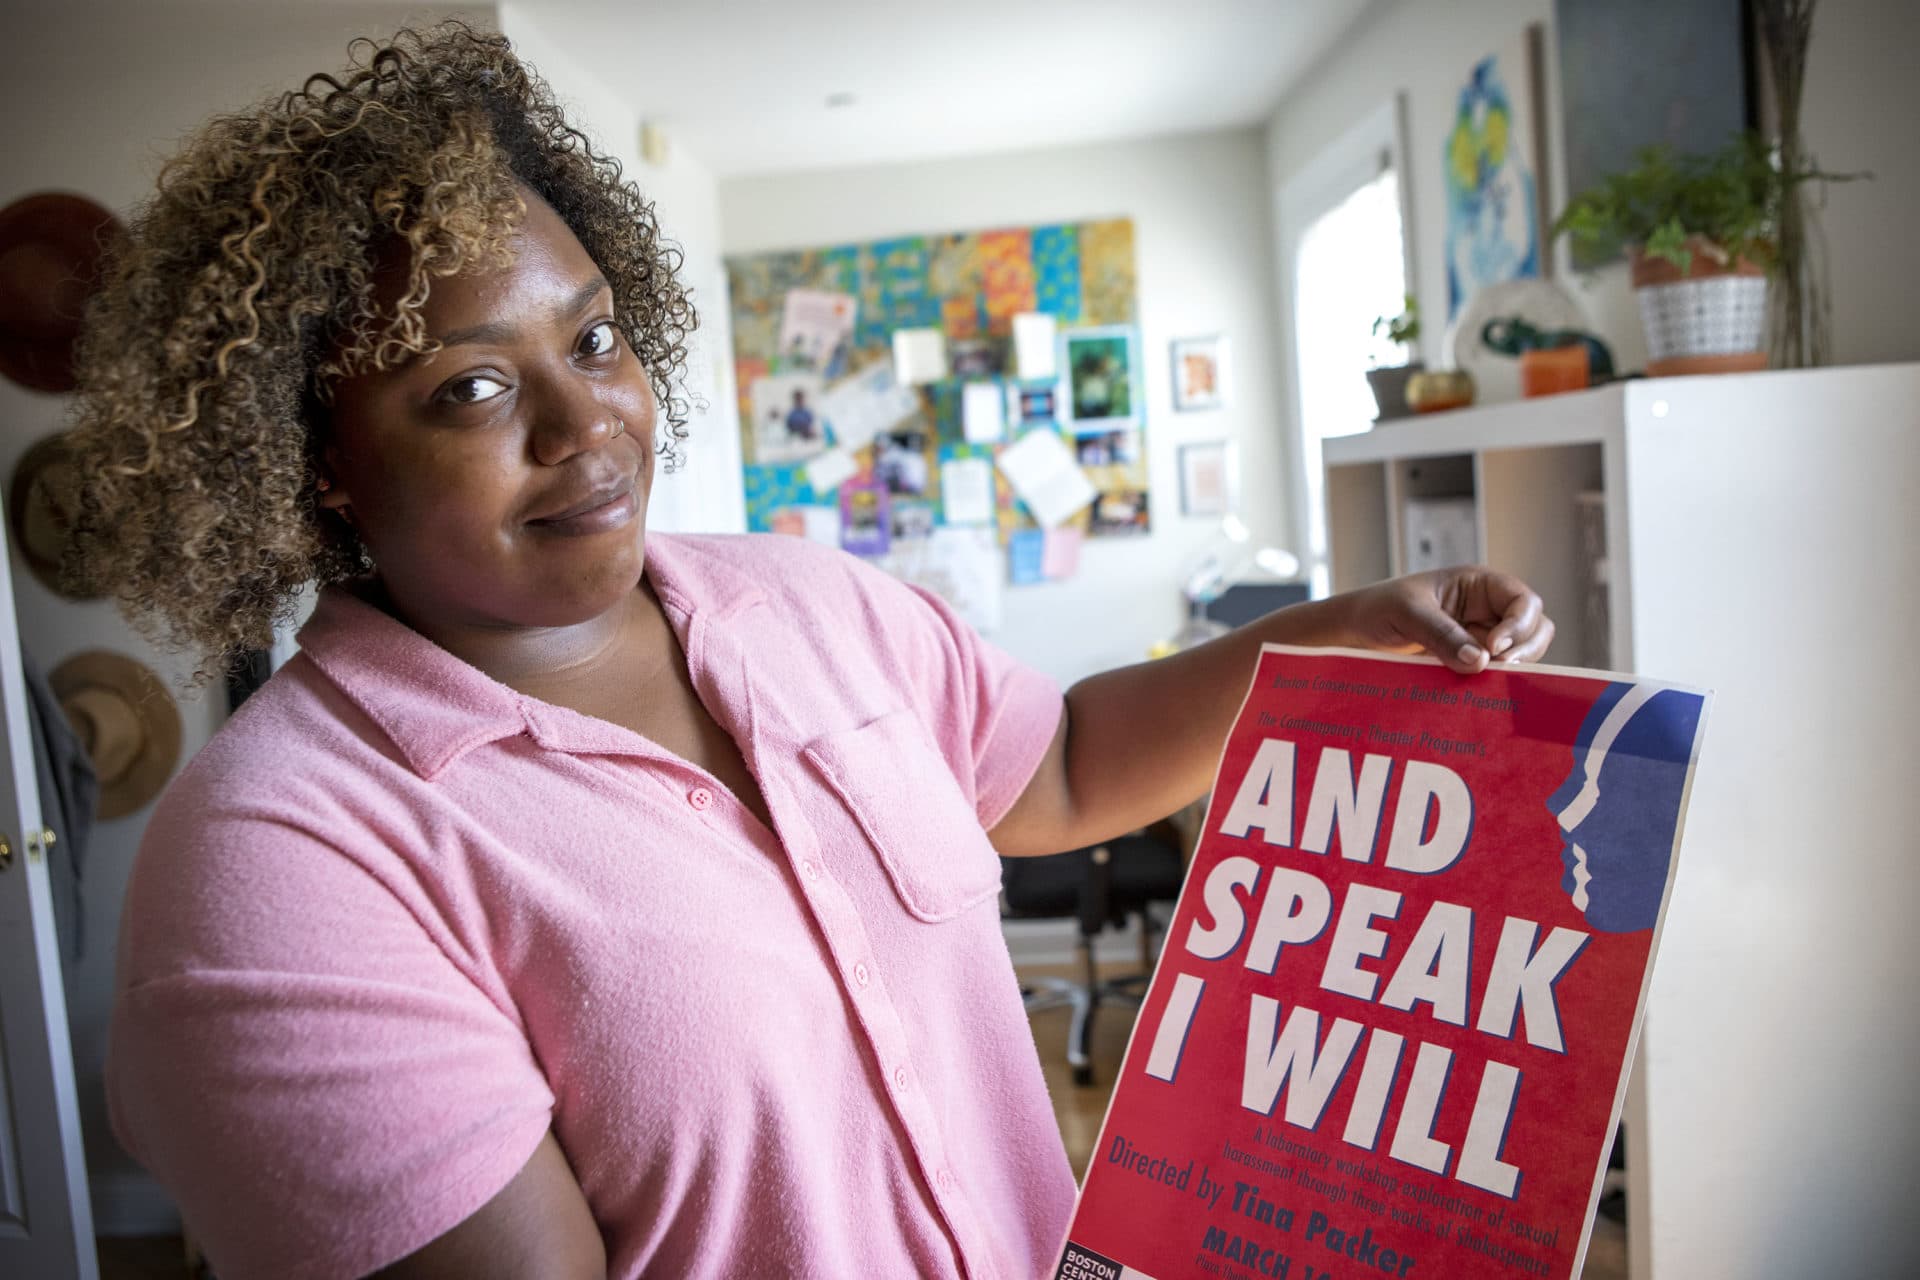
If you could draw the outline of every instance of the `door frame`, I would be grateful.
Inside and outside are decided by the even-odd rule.
[[[0,761],[0,832],[13,852],[0,876],[0,1272],[62,1280],[97,1280],[97,1256],[59,944],[48,867],[49,852],[28,719],[28,701],[9,554],[0,554]],[[4,532],[0,532],[0,553],[7,550]],[[8,527],[0,510],[0,531]]]

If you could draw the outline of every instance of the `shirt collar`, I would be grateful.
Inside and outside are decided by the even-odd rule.
[[[296,636],[302,652],[390,739],[415,773],[430,781],[473,748],[526,732],[547,748],[570,751],[631,750],[637,738],[616,726],[523,695],[486,675],[341,585],[323,588],[313,614]],[[718,619],[760,601],[759,585],[728,551],[744,539],[648,534],[645,572],[680,629],[701,613]]]

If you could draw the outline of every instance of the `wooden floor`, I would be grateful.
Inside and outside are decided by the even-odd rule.
[[[1104,1006],[1095,1016],[1092,1055],[1096,1083],[1090,1088],[1075,1087],[1065,1055],[1071,1011],[1063,1008],[1035,1013],[1030,1019],[1055,1113],[1076,1179],[1083,1177],[1098,1137],[1117,1071],[1123,1059],[1133,1020],[1133,1010],[1120,1006]],[[1604,1215],[1597,1219],[1581,1280],[1627,1280],[1625,1226]],[[1046,976],[1074,977],[1076,970],[1034,967],[1021,969],[1022,978]]]
[[[1094,1086],[1082,1089],[1073,1084],[1065,1053],[1071,1011],[1064,1008],[1034,1014],[1031,1021],[1055,1113],[1075,1176],[1081,1178],[1092,1155],[1117,1070],[1123,1058],[1133,1018],[1131,1009],[1108,1005],[1095,1017],[1093,1042]],[[100,1240],[101,1280],[193,1280],[178,1238]],[[1594,1231],[1582,1280],[1625,1280],[1627,1269],[1624,1227],[1602,1215]],[[1023,969],[1023,976],[1074,976],[1072,969]]]

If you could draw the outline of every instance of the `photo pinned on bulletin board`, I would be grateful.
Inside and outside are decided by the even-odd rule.
[[[950,344],[951,376],[962,379],[997,379],[1007,372],[1008,356],[1007,345],[1004,340],[989,338],[976,338],[955,341]]]
[[[1072,438],[1077,462],[1097,495],[1086,523],[1090,537],[1134,536],[1150,531],[1147,467],[1143,447],[1143,433],[1137,428],[1126,428]]]
[[[1057,386],[1050,385],[1041,387],[1020,386],[1017,393],[1019,410],[1018,419],[1022,424],[1055,423],[1059,416],[1059,395]]]
[[[1102,537],[1144,535],[1150,531],[1149,494],[1145,489],[1118,489],[1099,492],[1092,505],[1089,535]]]
[[[874,480],[844,483],[839,490],[840,507],[842,519],[841,544],[843,549],[855,555],[874,556],[886,553],[891,545],[890,495],[884,487]]]
[[[914,428],[890,432],[877,437],[873,445],[873,476],[888,493],[899,497],[926,499],[937,497],[936,471],[938,458],[928,432]]]
[[[1083,469],[1106,468],[1129,468],[1140,462],[1140,433],[1132,428],[1076,437],[1073,442],[1077,460]],[[1096,488],[1129,487],[1131,476],[1123,480],[1118,478],[1112,483],[1103,485],[1095,479]]]
[[[824,381],[817,375],[809,373],[782,373],[761,377],[752,383],[750,398],[753,427],[754,455],[752,461],[762,465],[783,465],[799,462],[823,451],[827,444],[826,424],[819,411]]]
[[[1103,433],[1137,424],[1140,410],[1140,375],[1136,332],[1132,326],[1104,326],[1062,331],[1061,355],[1066,391],[1064,423],[1075,435]]]
[[[830,381],[846,373],[852,356],[852,340],[857,308],[856,298],[848,294],[809,289],[793,289],[785,296],[777,357],[783,370],[816,373]]]
[[[902,543],[930,537],[936,526],[936,505],[926,500],[897,498],[892,502],[890,510],[890,533],[893,550],[898,550]]]

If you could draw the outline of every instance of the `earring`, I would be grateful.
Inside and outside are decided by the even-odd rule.
[[[316,487],[317,491],[324,494],[332,489],[332,482],[323,476],[316,479]]]

